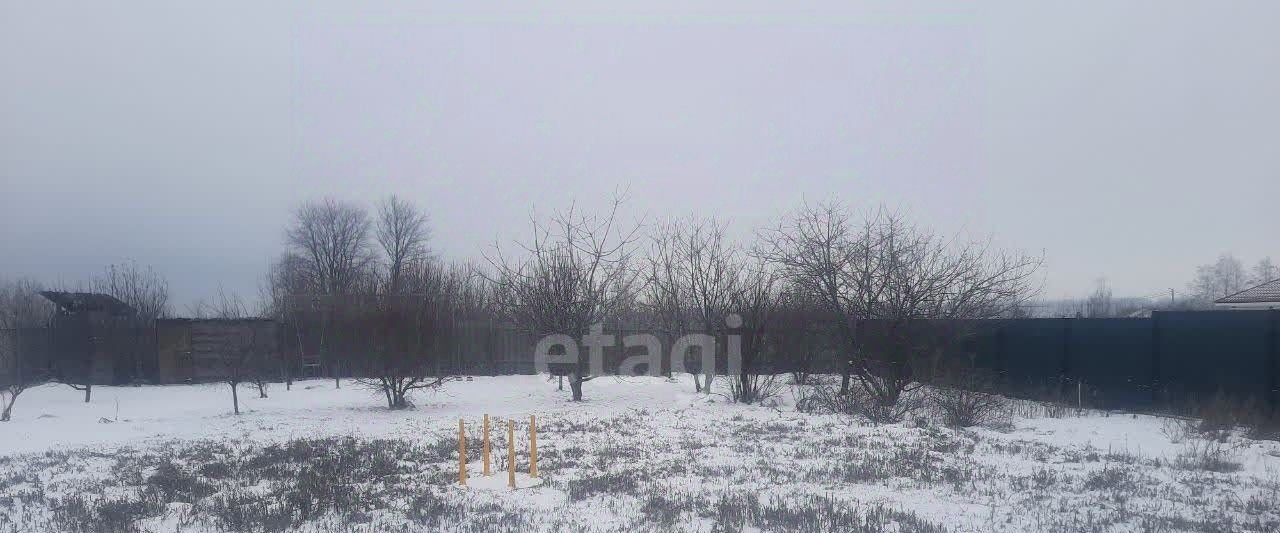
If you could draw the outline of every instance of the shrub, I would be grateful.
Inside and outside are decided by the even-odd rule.
[[[989,374],[975,371],[965,371],[954,374],[931,389],[929,396],[930,402],[938,411],[946,425],[954,427],[966,427],[996,423],[1006,420],[1010,417],[1010,402],[1005,398],[995,393],[994,381]]]

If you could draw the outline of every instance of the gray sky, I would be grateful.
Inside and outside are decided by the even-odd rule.
[[[1121,295],[1144,295],[1184,288],[1196,265],[1232,251],[1249,265],[1265,254],[1280,260],[1280,35],[1280,2],[1204,2],[994,3],[979,6],[894,2],[833,9],[732,2],[733,11],[647,1],[627,7],[524,7],[468,2],[466,11],[417,3],[321,7],[319,2],[172,3],[0,2],[0,274],[75,283],[110,263],[132,259],[154,266],[170,278],[177,310],[223,286],[251,297],[270,258],[282,249],[283,227],[298,202],[327,195],[370,204],[383,194],[398,193],[430,210],[436,250],[447,257],[476,258],[498,237],[524,236],[530,211],[605,202],[617,188],[630,187],[630,214],[657,217],[697,212],[719,215],[741,236],[805,200],[840,199],[857,208],[882,203],[905,208],[935,229],[993,236],[1000,245],[1046,253],[1046,297],[1083,294],[1104,275]]]

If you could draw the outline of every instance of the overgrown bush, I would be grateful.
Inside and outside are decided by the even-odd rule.
[[[896,402],[888,403],[882,400],[883,396],[872,393],[863,384],[855,382],[847,391],[842,391],[839,383],[831,379],[816,376],[811,379],[813,384],[798,395],[795,407],[802,412],[861,416],[874,423],[896,423],[902,421],[906,416],[922,407],[923,403],[917,389],[911,389],[901,395]]]
[[[972,370],[966,370],[952,373],[947,377],[938,381],[928,394],[931,405],[936,408],[944,423],[953,427],[968,427],[1006,421],[1010,416],[1010,404],[1008,400],[996,393],[995,381],[988,373]]]

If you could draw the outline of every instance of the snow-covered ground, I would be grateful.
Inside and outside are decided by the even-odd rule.
[[[22,394],[10,421],[0,426],[0,531],[105,530],[180,531],[302,530],[719,531],[793,530],[906,531],[1280,531],[1280,443],[1231,437],[1225,442],[1175,432],[1167,418],[1099,412],[1050,419],[1024,408],[1008,428],[956,430],[939,426],[926,412],[903,423],[877,426],[848,416],[802,414],[790,407],[796,391],[787,389],[774,407],[732,405],[721,395],[696,395],[689,380],[599,378],[586,384],[586,402],[573,403],[543,376],[509,376],[452,382],[437,392],[419,394],[411,411],[388,411],[380,395],[347,381],[337,391],[330,380],[301,381],[290,390],[274,384],[265,400],[247,386],[240,393],[243,415],[233,416],[227,385],[97,387],[90,405],[70,388],[49,385]],[[494,469],[505,468],[507,419],[517,419],[518,466],[527,469],[527,416],[538,415],[541,485],[510,491],[476,479],[469,489],[457,486],[457,423],[464,418],[470,433],[471,476],[480,476],[478,432],[484,413],[493,417]]]

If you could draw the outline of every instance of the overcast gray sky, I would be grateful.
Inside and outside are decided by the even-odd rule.
[[[905,208],[935,229],[993,236],[999,244],[1046,254],[1046,297],[1083,294],[1104,275],[1121,295],[1147,295],[1185,286],[1196,265],[1232,251],[1249,265],[1264,255],[1280,256],[1280,2],[1014,2],[952,7],[949,2],[834,3],[841,8],[731,2],[728,9],[648,1],[605,9],[586,2],[539,8],[468,2],[464,11],[427,4],[286,2],[107,3],[0,2],[0,274],[74,283],[112,263],[131,259],[155,266],[170,279],[177,309],[224,286],[252,297],[269,259],[282,250],[283,230],[292,209],[303,200],[331,196],[369,204],[387,193],[398,193],[430,210],[439,254],[474,259],[496,239],[525,235],[530,211],[606,202],[619,187],[629,187],[631,213],[659,217],[699,212],[719,215],[741,236],[805,200],[840,199],[857,208],[882,203]]]

